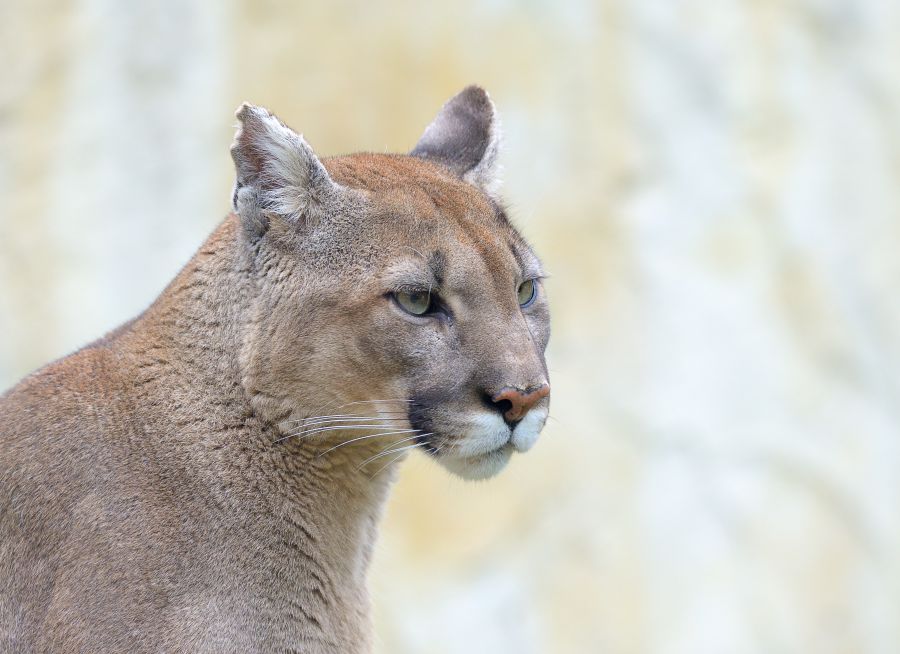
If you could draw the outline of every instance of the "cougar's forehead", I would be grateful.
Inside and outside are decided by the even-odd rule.
[[[369,192],[371,214],[364,218],[372,238],[379,244],[380,253],[399,257],[424,259],[443,285],[463,286],[464,282],[477,283],[485,274],[496,283],[508,284],[510,278],[520,276],[538,276],[537,261],[525,242],[510,225],[502,208],[482,192],[436,164],[410,156],[359,154],[328,160],[326,164],[329,172],[338,183]],[[478,279],[467,277],[477,271]]]

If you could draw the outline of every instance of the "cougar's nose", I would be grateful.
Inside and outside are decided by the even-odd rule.
[[[507,423],[514,424],[521,420],[536,403],[550,394],[550,386],[546,382],[538,386],[524,391],[513,387],[505,387],[491,397],[491,401],[503,415]]]

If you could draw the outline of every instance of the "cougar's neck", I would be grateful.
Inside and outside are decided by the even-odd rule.
[[[239,409],[241,403],[239,355],[244,326],[250,314],[252,299],[252,277],[250,257],[240,242],[239,226],[233,215],[218,227],[146,312],[122,328],[115,344],[123,351],[127,362],[135,364],[134,389],[138,396],[163,394],[170,399],[160,398],[169,412],[181,408],[203,416],[211,405],[230,410]]]
[[[286,584],[296,583],[292,578],[309,578],[311,566],[324,585],[349,605],[362,606],[365,592],[365,577],[380,518],[394,472],[392,465],[376,475],[356,469],[358,462],[347,454],[321,457],[321,447],[301,439],[278,440],[282,437],[274,421],[254,408],[244,382],[243,349],[257,309],[259,256],[244,241],[237,219],[231,215],[211,236],[151,308],[121,333],[120,346],[130,364],[136,409],[154,428],[147,436],[160,456],[183,468],[229,510],[227,520],[251,539],[275,538],[303,549],[303,556],[283,556],[281,560],[297,569],[284,571]]]

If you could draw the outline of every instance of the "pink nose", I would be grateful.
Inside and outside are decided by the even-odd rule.
[[[528,391],[524,391],[511,387],[506,387],[496,394],[491,398],[494,404],[503,407],[505,402],[509,402],[509,406],[503,414],[506,421],[511,422],[516,422],[522,419],[535,404],[542,399],[548,396],[550,392],[550,388],[549,384],[545,383],[538,387]]]

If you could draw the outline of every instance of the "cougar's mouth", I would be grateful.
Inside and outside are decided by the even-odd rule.
[[[509,461],[514,452],[525,452],[533,446],[546,420],[547,408],[536,408],[530,411],[518,423],[508,424],[499,413],[483,411],[453,411],[442,407],[440,402],[429,401],[425,398],[416,398],[410,402],[408,417],[411,427],[421,431],[415,442],[442,466],[453,474],[466,479],[486,479],[500,472]]]
[[[445,429],[437,429],[431,420],[427,425],[413,423],[414,428],[423,429],[423,433],[417,440],[424,450],[448,471],[464,479],[486,479],[496,474],[506,466],[515,448],[512,439],[512,431],[499,416],[484,413],[466,417],[455,424],[447,424]]]

